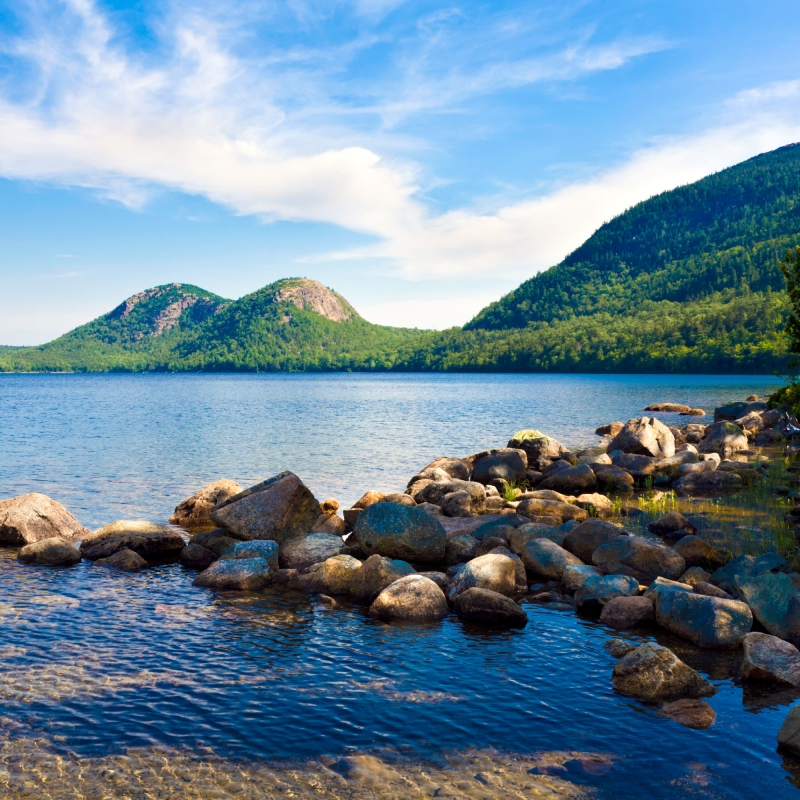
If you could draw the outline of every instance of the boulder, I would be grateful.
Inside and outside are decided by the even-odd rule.
[[[660,536],[673,536],[682,531],[688,533],[694,534],[698,531],[693,524],[684,516],[676,511],[671,511],[658,519],[648,524],[648,530],[653,533]]]
[[[570,565],[583,565],[582,561],[574,555],[548,539],[541,538],[527,541],[522,548],[519,555],[528,570],[548,580],[561,580],[565,568]]]
[[[433,461],[421,470],[420,474],[426,473],[433,470],[442,470],[452,478],[459,480],[468,480],[471,467],[469,463],[459,458],[445,457],[439,457]]]
[[[717,569],[725,563],[725,557],[711,545],[697,535],[685,535],[674,546],[674,550],[683,558],[688,568],[699,567],[713,571]]]
[[[43,494],[31,493],[0,501],[0,546],[21,546],[53,538],[59,538],[67,540],[86,535],[89,531],[83,526],[69,513],[65,507]]]
[[[386,495],[378,502],[386,502],[397,503],[402,505],[413,506],[417,505],[415,499],[408,494],[402,493],[391,493]]]
[[[210,513],[213,507],[243,491],[239,484],[231,480],[224,479],[212,483],[203,488],[193,495],[179,503],[170,519],[170,524],[191,527],[211,524]]]
[[[790,576],[784,573],[765,572],[759,575],[737,576],[734,580],[738,595],[750,608],[754,617],[769,633],[784,639],[792,639],[792,620],[789,613],[790,602],[792,598],[800,599]]]
[[[612,516],[614,512],[613,504],[608,496],[595,492],[588,494],[581,494],[576,497],[575,501],[575,505],[585,510],[592,516],[603,518],[607,518]]]
[[[272,572],[266,559],[256,557],[235,559],[218,560],[196,577],[193,582],[194,586],[223,590],[260,590],[270,582]]]
[[[295,474],[286,471],[225,500],[214,508],[209,515],[213,523],[226,530],[236,538],[244,540],[262,539],[275,541],[280,545],[307,535],[311,530],[321,513],[319,504],[310,491]]]
[[[321,514],[328,515],[336,514],[340,507],[339,503],[336,499],[332,498],[328,498],[320,503]]]
[[[215,529],[194,535],[181,552],[179,558],[181,564],[186,567],[203,570],[220,558],[225,551],[239,541],[230,537],[221,529]]]
[[[517,514],[526,517],[555,517],[563,522],[574,519],[580,521],[588,519],[588,512],[569,503],[535,498],[526,498],[519,503],[516,510]]]
[[[419,573],[433,581],[435,583],[444,591],[448,588],[451,582],[450,578],[445,573],[436,571],[427,571]]]
[[[744,635],[750,631],[753,623],[753,615],[746,604],[738,601],[706,596],[692,592],[678,591],[658,592],[655,601],[657,623],[666,629],[689,640],[699,647],[708,648],[732,648],[741,645]]]
[[[694,566],[687,569],[685,573],[678,579],[679,582],[690,586],[694,589],[699,583],[707,583],[711,576],[707,571],[698,566]]]
[[[668,402],[664,402],[662,403],[655,403],[649,405],[642,410],[647,411],[673,413],[682,413],[690,410],[690,405]]]
[[[763,402],[732,402],[716,408],[714,412],[714,422],[735,420],[748,414],[755,411],[758,412],[769,411],[768,405]]]
[[[445,481],[435,481],[428,484],[414,496],[417,504],[431,503],[440,505],[444,497],[449,494],[461,492],[466,492],[470,498],[470,512],[480,513],[486,502],[486,491],[483,485],[474,481],[463,481],[450,479]]]
[[[617,525],[597,519],[587,519],[576,526],[564,536],[563,547],[576,556],[584,563],[591,564],[593,554],[598,547],[614,540],[617,536],[626,535],[625,531]]]
[[[279,548],[277,543],[273,541],[263,540],[252,540],[254,541],[237,542],[225,550],[221,557],[223,559],[260,558],[265,559],[272,570],[277,570],[279,567]]]
[[[322,514],[318,517],[311,530],[312,533],[325,533],[342,537],[345,535],[346,527],[344,520],[336,514]]]
[[[565,567],[561,578],[563,590],[568,593],[573,594],[592,576],[602,577],[602,574],[598,568],[594,566],[585,564],[572,564]]]
[[[725,599],[735,599],[733,596],[716,586],[708,582],[700,582],[694,585],[694,592],[696,593],[714,597],[719,597]]]
[[[448,539],[445,552],[445,562],[447,566],[451,566],[468,562],[477,556],[480,545],[480,541],[472,535],[468,533],[463,533]]]
[[[185,545],[183,537],[176,531],[168,527],[143,521],[118,520],[91,533],[82,541],[80,548],[83,557],[92,560],[107,558],[122,549],[129,549],[137,553],[148,561],[167,561],[178,558]]]
[[[485,456],[479,459],[474,463],[470,480],[483,484],[487,484],[494,479],[502,479],[510,482],[521,483],[526,479],[527,461],[518,449],[510,449]]]
[[[354,536],[366,555],[378,554],[390,557],[418,562],[435,562],[444,560],[447,540],[446,532],[439,520],[415,508],[389,503],[378,503],[367,508],[359,518],[354,531]]]
[[[789,572],[789,565],[787,561],[776,553],[769,552],[757,557],[746,555],[739,556],[712,573],[711,582],[728,593],[735,596],[738,594],[737,581],[742,581],[767,572]]]
[[[336,555],[321,563],[316,564],[304,575],[300,575],[297,579],[299,588],[310,592],[331,595],[349,594],[354,577],[362,566],[359,560],[349,555]]]
[[[623,422],[616,421],[606,425],[602,425],[595,430],[595,434],[599,436],[609,437],[613,438],[626,427]]]
[[[79,549],[60,537],[53,537],[25,545],[18,553],[18,560],[23,563],[31,563],[43,565],[62,566],[71,566],[80,562],[82,557]]]
[[[665,591],[680,591],[691,592],[693,587],[689,584],[671,580],[662,577],[658,577],[647,588],[643,596],[650,598],[655,602],[658,594]]]
[[[339,536],[323,533],[312,533],[302,538],[289,541],[281,546],[279,551],[280,567],[288,569],[295,569],[302,573],[315,564],[323,562],[332,557],[340,554],[345,546],[344,540]]]
[[[777,735],[777,740],[779,748],[786,750],[792,753],[796,756],[800,756],[800,705],[796,705],[790,710],[781,727]]]
[[[687,474],[710,472],[716,470],[718,466],[717,461],[705,459],[704,460],[700,460],[695,463],[687,463],[683,464],[678,468],[676,477],[680,478]]]
[[[597,479],[590,465],[581,465],[559,470],[554,474],[543,479],[538,486],[539,490],[549,489],[568,494],[580,494],[586,492],[593,492],[597,487]]]
[[[659,711],[659,715],[673,720],[686,727],[697,730],[705,730],[712,726],[716,718],[716,714],[711,706],[703,700],[685,698],[664,704]]]
[[[604,491],[611,493],[629,493],[633,488],[635,484],[634,477],[626,470],[620,467],[615,466],[607,467],[594,467],[599,487]]]
[[[566,533],[560,527],[555,527],[539,523],[528,523],[515,529],[509,538],[509,549],[513,552],[519,555],[521,552],[525,542],[535,539],[546,538],[562,546]]]
[[[612,638],[606,642],[604,646],[608,653],[614,658],[621,658],[636,649],[637,645],[625,640],[618,638]]]
[[[383,493],[375,490],[369,490],[351,507],[354,509],[358,509],[363,510],[370,506],[383,500],[385,496]]]
[[[527,462],[531,463],[540,458],[557,459],[569,449],[556,440],[536,430],[531,429],[517,432],[508,443],[508,447],[523,450],[527,457]]]
[[[363,604],[371,604],[374,600],[385,588],[398,579],[415,573],[414,567],[402,560],[393,560],[376,554],[369,557],[355,573],[351,581],[350,594]]]
[[[674,580],[684,573],[686,568],[683,558],[671,549],[637,536],[618,536],[610,542],[599,546],[593,553],[592,560],[604,573],[629,575],[637,579],[640,583],[649,584],[659,576]]]
[[[461,490],[444,495],[441,499],[440,504],[443,513],[449,517],[469,517],[477,515],[472,508],[472,499],[468,491]]]
[[[442,508],[438,505],[432,503],[425,502],[417,504],[417,508],[421,511],[430,515],[435,516],[443,516],[443,512]]]
[[[524,627],[528,622],[526,613],[518,604],[508,597],[488,589],[473,587],[457,595],[453,603],[453,608],[460,618],[470,621],[502,627]]]
[[[516,592],[516,570],[515,561],[506,555],[494,554],[487,554],[476,558],[462,565],[455,574],[448,589],[448,596],[451,600],[461,593],[471,588],[484,588],[508,596],[513,596]]]
[[[603,607],[600,619],[601,624],[621,630],[628,630],[654,621],[655,617],[654,603],[651,599],[639,596],[626,596],[620,595],[609,600]]]
[[[670,649],[654,644],[647,644],[637,647],[619,660],[613,670],[612,681],[616,690],[623,694],[649,701],[683,697],[694,698],[711,696],[717,692],[716,688],[698,673],[683,662]]]
[[[137,572],[148,566],[148,562],[137,553],[127,548],[123,548],[109,557],[98,559],[93,562],[95,566],[99,566],[111,568],[127,572]]]
[[[705,430],[705,435],[698,447],[698,452],[702,454],[709,453],[716,453],[723,459],[729,458],[736,452],[747,448],[748,440],[743,430],[736,423],[721,421],[710,426]]]
[[[675,443],[673,434],[668,427],[655,418],[643,417],[629,420],[621,431],[613,438],[608,447],[609,454],[615,450],[620,450],[625,453],[655,457],[660,459],[675,455]]]
[[[743,642],[744,655],[742,669],[742,679],[768,681],[800,687],[800,651],[792,644],[772,635],[756,632],[752,632],[745,635]]]
[[[656,474],[658,467],[661,462],[660,458],[644,455],[629,454],[619,450],[615,450],[610,452],[613,467],[625,470],[635,477],[639,477]]]
[[[738,474],[730,472],[721,472],[716,471],[694,472],[683,475],[673,484],[673,488],[680,496],[720,496],[734,493],[742,489],[744,483]]]
[[[401,578],[389,585],[379,594],[370,607],[370,614],[383,620],[411,620],[418,621],[443,619],[449,612],[447,601],[441,588],[433,581],[419,574],[412,574]]]
[[[577,607],[593,607],[602,606],[616,597],[632,597],[638,593],[639,585],[637,579],[624,575],[605,575],[601,576],[589,576],[582,584],[575,593],[574,599]]]

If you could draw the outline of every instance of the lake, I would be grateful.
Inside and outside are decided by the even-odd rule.
[[[449,618],[436,625],[385,625],[344,600],[335,608],[297,592],[219,593],[191,587],[192,573],[175,564],[124,575],[82,563],[73,569],[21,566],[9,549],[0,551],[0,720],[0,782],[9,797],[525,797],[656,797],[739,798],[795,796],[800,767],[775,752],[776,733],[797,693],[751,689],[738,682],[738,654],[709,656],[659,632],[658,637],[715,683],[716,724],[707,731],[692,731],[657,715],[657,709],[616,694],[610,685],[614,661],[602,646],[614,632],[571,612],[525,602],[529,623],[524,630],[488,631]],[[63,503],[89,528],[123,517],[164,522],[181,499],[222,476],[249,485],[287,468],[297,473],[320,499],[335,496],[345,508],[368,489],[400,490],[417,470],[439,455],[462,455],[505,443],[518,429],[535,427],[574,447],[596,443],[596,426],[636,415],[651,401],[685,402],[706,408],[776,388],[776,378],[741,376],[405,375],[2,375],[0,380],[0,498],[38,490]],[[545,764],[567,764],[550,776]]]

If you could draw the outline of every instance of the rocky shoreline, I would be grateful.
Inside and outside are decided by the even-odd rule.
[[[670,427],[652,415],[599,427],[602,445],[574,453],[554,439],[534,430],[519,431],[503,446],[464,457],[439,457],[413,476],[402,493],[367,492],[348,510],[331,498],[320,503],[296,475],[286,471],[246,490],[231,480],[219,480],[178,504],[169,525],[120,520],[89,533],[62,505],[39,493],[0,500],[0,544],[19,548],[19,562],[69,567],[87,558],[97,566],[132,572],[175,560],[196,573],[193,585],[219,591],[259,591],[270,585],[319,595],[332,606],[347,595],[385,623],[427,623],[455,614],[467,624],[524,628],[529,621],[520,600],[549,604],[590,616],[612,629],[646,631],[656,626],[707,650],[742,650],[741,680],[800,686],[800,557],[790,561],[775,552],[736,556],[705,541],[690,517],[673,510],[650,523],[647,537],[625,530],[626,501],[642,492],[671,492],[680,497],[723,498],[760,482],[770,462],[760,448],[773,449],[772,459],[794,457],[795,421],[753,397],[715,409],[714,423]],[[714,724],[714,711],[706,701],[717,689],[666,647],[611,638],[606,646],[618,660],[610,680],[618,693],[661,705],[661,713],[698,730]],[[791,709],[777,739],[781,747],[800,755],[800,706]],[[669,402],[646,407],[645,412],[703,416],[704,410]]]

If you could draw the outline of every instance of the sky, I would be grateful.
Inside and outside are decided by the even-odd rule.
[[[457,326],[538,272],[557,263],[604,222],[651,196],[800,138],[800,3],[793,1],[642,0],[535,2],[420,2],[397,0],[227,0],[91,2],[87,0],[0,2],[0,345],[38,345],[110,310],[133,293],[167,282],[190,283],[234,299],[281,278],[305,276],[337,290],[370,322],[426,328]]]

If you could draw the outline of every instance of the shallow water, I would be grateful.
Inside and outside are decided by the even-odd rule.
[[[192,574],[173,564],[130,576],[82,564],[70,569],[21,566],[7,549],[0,552],[0,785],[9,797],[492,797],[674,797],[722,798],[793,797],[795,767],[775,752],[775,735],[797,693],[744,690],[737,680],[738,656],[701,653],[674,639],[662,639],[713,680],[720,692],[710,700],[718,719],[708,731],[692,731],[657,715],[657,709],[614,694],[610,679],[614,661],[602,647],[613,632],[572,612],[526,603],[530,623],[524,630],[489,632],[449,618],[435,625],[384,625],[344,601],[335,609],[297,593],[218,593],[191,587]],[[286,467],[296,470],[318,494],[350,502],[368,488],[401,488],[412,473],[436,455],[466,453],[505,442],[516,429],[536,426],[572,445],[592,442],[595,425],[631,416],[650,401],[672,400],[707,406],[767,389],[772,379],[538,376],[3,376],[0,380],[0,497],[41,490],[66,503],[89,527],[123,516],[164,520],[183,496],[219,476],[251,483]],[[565,763],[568,768],[546,776],[541,765]]]

